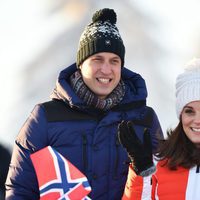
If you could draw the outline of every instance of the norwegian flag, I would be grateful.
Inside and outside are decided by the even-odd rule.
[[[82,173],[72,164],[65,158],[55,150],[52,147],[48,146],[32,154],[31,155],[31,159],[33,163],[36,173],[38,181],[40,193],[40,200],[87,200],[91,199],[87,196],[90,193],[91,189],[87,179],[83,173]]]

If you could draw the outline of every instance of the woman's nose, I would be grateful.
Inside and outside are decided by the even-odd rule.
[[[200,125],[200,112],[198,112],[195,117],[194,119],[194,123],[198,125]]]

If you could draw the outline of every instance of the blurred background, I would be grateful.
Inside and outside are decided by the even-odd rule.
[[[199,13],[200,1],[196,0],[122,0],[22,0],[0,0],[0,85],[1,89],[0,108],[0,143],[5,144],[11,151],[16,136],[24,122],[32,110],[35,104],[49,100],[49,96],[54,87],[59,71],[71,64],[75,61],[78,42],[80,35],[87,24],[91,22],[92,14],[98,9],[107,7],[115,10],[118,18],[117,25],[126,46],[126,57],[125,66],[130,69],[141,74],[146,81],[148,92],[148,104],[154,108],[160,120],[164,132],[169,128],[174,126],[177,121],[175,110],[175,101],[174,87],[176,75],[181,72],[184,65],[191,59],[195,57],[200,57],[200,26]]]

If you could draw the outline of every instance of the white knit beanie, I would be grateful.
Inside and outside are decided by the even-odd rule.
[[[200,58],[196,58],[192,60],[186,65],[185,71],[177,77],[176,82],[176,109],[177,117],[179,118],[182,111],[185,105],[193,101],[195,101],[200,100]]]

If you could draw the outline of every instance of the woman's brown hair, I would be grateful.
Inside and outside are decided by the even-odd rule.
[[[167,135],[167,139],[163,140],[160,141],[159,147],[156,154],[157,160],[165,160],[164,165],[167,165],[169,169],[174,170],[179,166],[181,166],[185,168],[190,168],[194,166],[195,165],[200,165],[200,149],[195,146],[188,138],[185,133],[182,126],[182,122],[180,121],[176,128],[173,130],[168,130]]]

